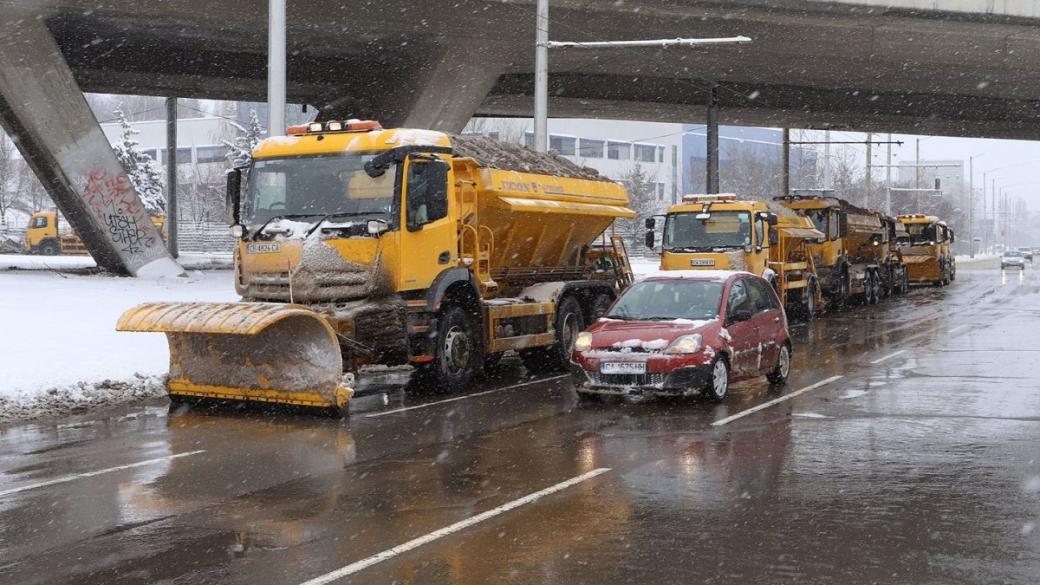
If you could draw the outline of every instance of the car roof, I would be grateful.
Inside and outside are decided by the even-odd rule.
[[[724,282],[737,277],[744,276],[756,276],[749,272],[743,271],[711,270],[658,270],[660,269],[641,274],[637,277],[636,281],[652,280],[656,281],[667,280],[691,280],[714,281]]]

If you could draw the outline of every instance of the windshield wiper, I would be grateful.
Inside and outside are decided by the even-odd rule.
[[[330,219],[337,218],[365,216],[377,214],[383,214],[387,212],[379,210],[370,210],[366,211],[346,212],[341,212],[326,214],[309,229],[304,237],[308,237],[315,231],[325,222]]]
[[[264,229],[273,221],[277,219],[301,219],[318,216],[318,213],[300,214],[290,214],[282,214],[274,215],[268,219],[255,230],[253,234],[254,235],[253,239],[256,240],[256,236],[262,233]]]

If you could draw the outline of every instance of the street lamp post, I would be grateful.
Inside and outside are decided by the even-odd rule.
[[[536,9],[536,37],[534,127],[534,141],[535,151],[544,153],[548,151],[548,49],[579,49],[692,47],[708,45],[751,43],[751,38],[744,36],[709,38],[685,38],[618,41],[601,41],[579,42],[550,41],[548,37],[549,17],[549,0],[537,0]],[[713,105],[709,102],[709,116]],[[709,129],[709,134],[717,130]]]

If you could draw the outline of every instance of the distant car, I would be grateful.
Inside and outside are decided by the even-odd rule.
[[[1022,254],[1026,260],[1032,262],[1033,258],[1033,252],[1032,248],[1023,247],[1018,249]]]
[[[676,271],[649,277],[635,283],[622,294],[604,316],[577,337],[572,354],[578,391],[584,395],[679,396],[704,395],[718,402],[726,397],[730,383],[763,375],[775,384],[785,384],[790,373],[792,349],[786,316],[776,292],[764,279],[745,272],[697,271]]]
[[[1018,250],[1006,250],[1001,257],[1001,270],[1005,269],[1009,267],[1015,267],[1024,270],[1025,266],[1025,258],[1023,253]]]

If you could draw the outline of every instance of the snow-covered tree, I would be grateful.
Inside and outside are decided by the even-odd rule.
[[[266,132],[260,124],[259,119],[255,110],[251,110],[248,127],[244,127],[234,122],[229,122],[241,133],[233,141],[221,140],[228,150],[227,156],[234,167],[240,167],[248,165],[251,160],[252,152],[263,139]]]
[[[138,149],[139,144],[134,136],[140,132],[131,126],[126,116],[121,109],[117,108],[113,113],[117,117],[121,127],[121,136],[119,142],[113,147],[116,156],[149,213],[154,214],[160,214],[165,212],[166,204],[164,193],[164,182],[160,171],[154,160],[140,153]]]

